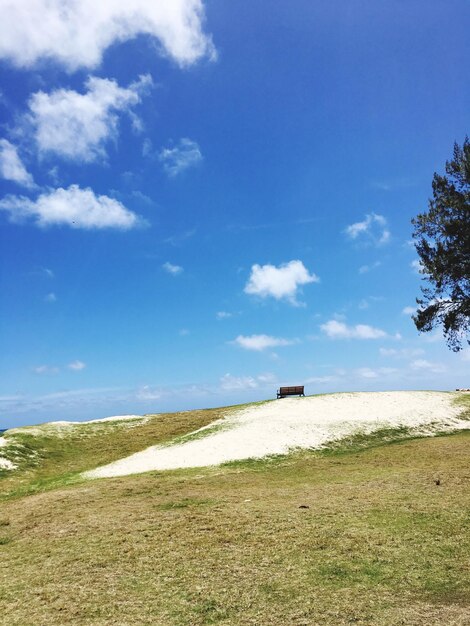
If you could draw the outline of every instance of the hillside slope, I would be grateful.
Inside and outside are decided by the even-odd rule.
[[[222,417],[229,409],[209,409],[176,413],[144,415],[131,420],[118,418],[86,422],[54,422],[33,426],[7,430],[2,434],[0,452],[0,458],[5,460],[4,466],[0,465],[0,498],[49,489],[80,480],[80,473],[105,463],[109,463],[151,445],[171,441],[206,425]]]
[[[274,459],[238,462],[222,466],[151,473],[68,484],[36,483],[36,491],[47,486],[47,491],[20,496],[18,491],[0,504],[0,623],[10,626],[132,626],[254,626],[351,626],[467,626],[470,622],[470,572],[468,565],[470,491],[469,486],[470,432],[465,430],[457,434],[384,444],[383,436],[354,437],[343,446],[319,452],[305,451]]]
[[[365,436],[385,430],[394,431],[395,436],[426,435],[468,428],[468,420],[460,418],[463,409],[456,401],[458,394],[443,392],[410,391],[388,392],[342,393],[277,400],[249,406],[230,412],[211,426],[192,434],[181,442],[151,447],[115,462],[87,473],[87,477],[94,478],[118,476],[155,470],[163,470],[190,467],[201,467],[252,458],[260,458],[271,455],[286,454],[295,449],[317,449],[354,436]]]

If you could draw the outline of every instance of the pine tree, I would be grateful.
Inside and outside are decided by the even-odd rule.
[[[442,324],[445,337],[449,347],[456,352],[462,349],[462,343],[466,340],[470,344],[469,334],[470,330],[470,143],[467,136],[462,147],[455,143],[452,161],[446,162],[444,177],[435,172],[432,185],[434,195],[429,201],[429,210],[413,219],[415,246],[420,259],[420,272],[428,285],[421,288],[423,296],[417,299],[418,309],[413,319],[418,330],[427,332]]]

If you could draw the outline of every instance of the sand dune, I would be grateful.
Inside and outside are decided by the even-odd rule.
[[[206,434],[176,445],[154,446],[110,464],[88,472],[84,475],[90,478],[119,476],[149,471],[217,465],[229,461],[263,457],[274,454],[283,454],[297,448],[320,448],[329,442],[343,438],[359,432],[370,433],[380,429],[404,426],[415,429],[417,433],[430,435],[439,430],[455,430],[469,427],[469,422],[459,418],[461,409],[453,404],[455,394],[444,392],[361,392],[333,394],[301,398],[288,398],[253,406],[227,414],[226,418],[215,423],[216,430],[208,429]]]

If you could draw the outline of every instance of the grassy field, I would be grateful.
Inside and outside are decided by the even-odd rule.
[[[393,432],[356,439],[322,452],[304,452],[268,460],[239,462],[211,468],[150,473],[122,478],[82,481],[77,472],[105,463],[157,442],[177,438],[222,416],[221,409],[157,416],[135,426],[112,424],[78,426],[59,437],[53,432],[18,437],[20,470],[3,474],[0,484],[0,623],[10,626],[75,624],[183,626],[190,625],[311,625],[340,626],[349,624],[462,626],[470,623],[470,433],[393,442]]]

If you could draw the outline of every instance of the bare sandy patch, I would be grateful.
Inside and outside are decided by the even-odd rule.
[[[288,398],[254,406],[231,413],[223,420],[217,423],[218,429],[215,433],[209,429],[207,435],[175,445],[154,446],[110,464],[85,473],[88,478],[119,476],[149,471],[217,465],[225,462],[287,453],[293,449],[320,448],[326,444],[359,433],[368,434],[384,428],[405,427],[415,429],[419,434],[431,435],[437,430],[451,431],[469,427],[469,422],[459,418],[461,409],[453,404],[454,395],[446,392],[363,392],[334,394],[301,398]]]
[[[11,461],[8,459],[1,456],[0,457],[0,469],[7,470],[11,470],[16,469],[17,466]],[[2,447],[6,447],[9,443],[9,441],[4,437],[0,437],[0,448]]]
[[[75,422],[71,421],[67,422],[61,422],[71,425],[89,424],[105,422],[118,421],[138,420],[142,420],[147,419],[141,415],[118,415],[116,416],[112,416],[98,419],[79,422]]]
[[[10,460],[3,457],[0,457],[0,469],[7,470],[13,470],[17,468],[17,466],[11,461]]]
[[[8,430],[9,435],[20,434],[26,434],[36,436],[43,435],[47,432],[66,433],[68,429],[78,426],[111,422],[133,422],[138,421],[142,422],[147,421],[148,417],[140,415],[117,415],[98,419],[85,421],[71,421],[59,420],[33,426],[25,426],[18,428],[13,428]]]

